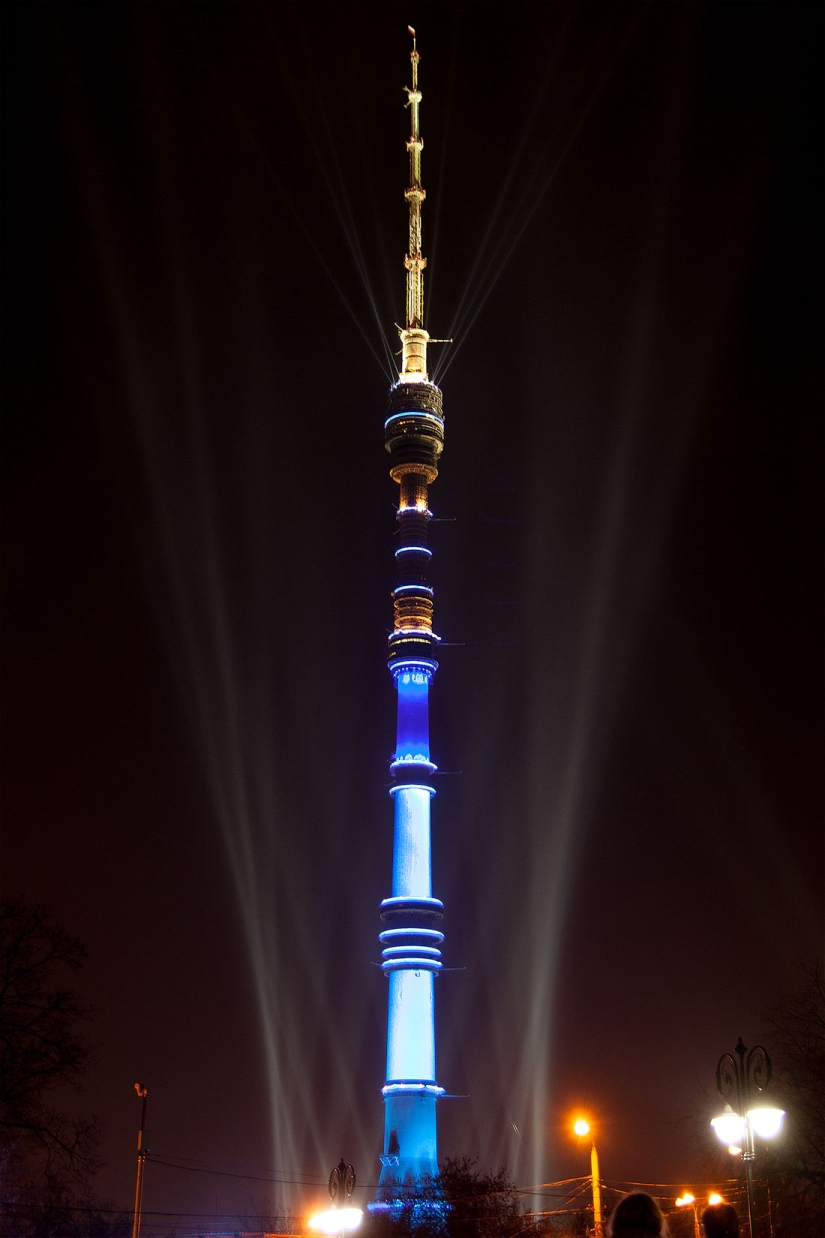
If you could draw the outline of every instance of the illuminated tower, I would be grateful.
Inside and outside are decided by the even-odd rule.
[[[421,208],[426,193],[421,185],[421,141],[419,126],[418,56],[413,29],[412,86],[406,88],[411,117],[409,188],[404,192],[409,208],[409,245],[406,257],[406,326],[400,333],[402,357],[400,380],[390,389],[384,442],[391,459],[390,475],[400,488],[398,511],[397,581],[393,594],[394,624],[389,643],[389,665],[397,690],[397,741],[393,762],[394,840],[392,895],[381,903],[383,969],[389,981],[384,1150],[376,1204],[379,1208],[412,1193],[424,1177],[437,1175],[436,1101],[443,1091],[435,1081],[434,983],[440,963],[442,903],[432,896],[430,804],[434,791],[428,782],[436,767],[429,758],[428,693],[437,668],[430,567],[428,486],[435,480],[444,437],[441,391],[427,378],[427,332],[424,327],[423,276],[426,261],[421,252]]]

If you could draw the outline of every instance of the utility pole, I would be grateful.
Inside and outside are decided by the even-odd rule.
[[[593,1140],[591,1147],[591,1180],[594,1216],[594,1232],[595,1238],[603,1238],[603,1224],[601,1204],[599,1164],[596,1146]]]
[[[593,1133],[590,1123],[583,1117],[579,1117],[574,1123],[572,1129],[577,1137],[582,1138],[589,1135],[591,1139],[591,1181],[594,1221],[593,1234],[595,1238],[604,1238],[604,1232],[601,1203],[600,1180],[599,1161]]]
[[[146,1113],[148,1090],[143,1084],[135,1083],[134,1087],[137,1094],[142,1100],[141,1124],[138,1135],[138,1153],[136,1183],[132,1238],[139,1238],[140,1234],[144,1175],[146,1157],[149,1150],[149,1137],[146,1131]]]

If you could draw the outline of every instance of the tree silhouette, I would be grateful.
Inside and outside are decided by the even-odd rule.
[[[18,1238],[123,1238],[129,1231],[129,1219],[92,1198],[86,1181],[98,1166],[99,1122],[93,1117],[74,1118],[54,1102],[67,1091],[80,1089],[92,1059],[92,1048],[79,1029],[93,1014],[68,982],[81,968],[86,956],[84,945],[66,932],[43,906],[6,898],[0,905],[0,1184],[0,1235]]]
[[[825,975],[821,961],[801,968],[802,979],[796,989],[785,995],[763,1016],[770,1034],[774,1083],[787,1111],[784,1132],[770,1145],[768,1176],[777,1211],[776,1235],[825,1234]]]

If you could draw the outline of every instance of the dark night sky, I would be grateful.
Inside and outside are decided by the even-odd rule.
[[[606,1178],[688,1183],[703,1155],[675,1119],[705,1105],[719,1053],[764,1034],[760,1014],[822,947],[825,890],[821,790],[821,6],[802,4],[425,4],[4,4],[4,891],[44,900],[90,950],[81,988],[98,1009],[99,1060],[80,1103],[107,1121],[101,1192],[130,1206],[139,1108],[131,1084],[147,1082],[155,1156],[248,1179],[149,1165],[145,1201],[149,1212],[227,1213],[288,1195],[253,1177],[322,1182],[341,1153],[354,1162],[367,1199],[379,1168],[386,992],[379,961],[377,904],[390,890],[392,808],[386,794],[395,705],[385,665],[395,497],[383,448],[383,345],[402,316],[409,22],[420,35],[429,331],[457,340],[441,357],[448,439],[433,500],[437,629],[447,644],[433,694],[432,747],[442,771],[434,804],[434,892],[446,902],[447,973],[438,983],[439,1082],[457,1096],[440,1107],[441,1153],[477,1153],[484,1168],[506,1160],[521,1187],[586,1172],[586,1156],[561,1129],[574,1103],[591,1106]]]

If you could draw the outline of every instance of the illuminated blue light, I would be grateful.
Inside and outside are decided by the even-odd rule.
[[[427,420],[431,422],[440,429],[443,428],[443,419],[434,414],[416,409],[412,409],[393,414],[385,421],[384,426],[385,430],[394,422],[400,419],[408,419],[412,417]]]
[[[408,1094],[417,1092],[437,1096],[441,1096],[445,1094],[445,1089],[436,1084],[424,1083],[413,1081],[408,1082],[396,1082],[386,1085],[382,1088],[382,1092],[385,1096],[395,1094],[400,1094],[404,1093]]]
[[[395,550],[395,557],[405,553],[415,552],[416,553],[422,553],[432,558],[432,550],[425,546],[420,546],[414,545],[412,546],[404,546],[400,547]]]
[[[381,964],[382,971],[387,975],[400,970],[406,970],[414,973],[427,972],[435,974],[444,968],[442,962],[426,956],[409,955],[399,956],[392,959],[384,960]]]
[[[420,897],[427,898],[431,896],[430,809],[431,788],[415,785],[403,785],[393,788],[395,808],[392,892],[394,896]]]
[[[434,774],[437,770],[437,766],[433,763],[424,759],[423,757],[409,758],[402,756],[397,756],[390,764],[390,772],[395,777],[400,775],[402,782],[406,774],[418,778],[422,771],[427,774]]]
[[[438,665],[435,661],[411,660],[399,654],[399,659],[392,662],[390,668],[397,685],[398,677],[409,671],[420,672],[427,676],[428,684],[432,680]]]
[[[444,934],[437,930],[416,927],[414,928],[401,928],[385,930],[379,934],[379,940],[383,942],[393,940],[399,937],[413,935],[419,937],[423,937],[440,942],[444,940]]]
[[[420,945],[411,946],[406,945],[404,946],[388,946],[382,952],[382,957],[389,959],[400,958],[413,952],[417,953],[430,959],[437,959],[441,957],[441,952],[438,948]]]
[[[397,676],[396,683],[398,693],[396,759],[400,760],[406,758],[412,760],[419,758],[428,762],[430,754],[429,746],[428,705],[429,679],[425,674],[409,671]]]
[[[430,676],[426,671],[413,669],[402,672],[399,672],[400,676],[400,681],[405,687],[410,684],[418,686],[425,686],[429,684]]]
[[[403,967],[389,971],[389,1010],[386,1083],[417,1081],[421,1083],[435,1083],[434,993],[434,972],[426,967],[417,972]]]
[[[411,591],[414,590],[420,593],[425,593],[432,597],[434,593],[433,589],[429,586],[417,584],[403,584],[396,587],[393,591],[393,595],[398,593]]]
[[[392,896],[383,900],[380,904],[382,911],[392,911],[396,909],[408,909],[414,911],[423,911],[436,913],[440,916],[444,906],[441,900],[431,897],[425,897]]]

